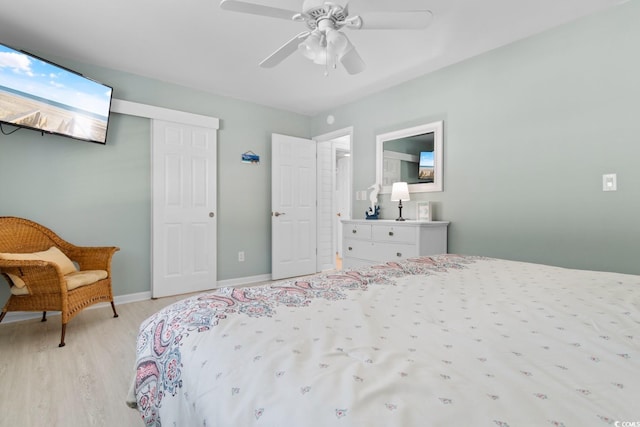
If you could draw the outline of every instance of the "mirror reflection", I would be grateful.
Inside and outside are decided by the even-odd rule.
[[[434,183],[434,133],[431,132],[383,142],[383,180],[382,185],[391,185],[395,182],[402,181],[409,184],[428,183]]]
[[[442,191],[442,121],[423,125],[382,134],[377,136],[377,182],[382,186],[382,192],[389,192],[393,183],[402,181],[408,183],[410,192]]]

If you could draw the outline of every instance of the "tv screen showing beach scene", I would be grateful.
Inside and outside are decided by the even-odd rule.
[[[420,152],[418,176],[419,180],[423,182],[434,182],[434,151],[423,151]]]
[[[106,143],[108,125],[112,94],[112,88],[30,54],[0,44],[0,122],[44,132],[102,144]]]

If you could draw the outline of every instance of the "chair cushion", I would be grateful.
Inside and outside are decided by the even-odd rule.
[[[10,287],[10,291],[12,295],[18,295],[16,296],[25,295],[29,295],[29,292],[27,287],[24,287],[20,288],[15,285],[13,285]]]
[[[18,288],[24,288],[25,286],[25,282],[18,276],[11,274],[7,273],[7,274],[13,283],[13,285],[17,287]]]
[[[0,253],[0,258],[8,260],[40,260],[54,263],[58,265],[63,275],[66,275],[77,271],[76,267],[73,263],[61,250],[56,247],[52,247],[47,250],[33,253]]]
[[[89,270],[85,271],[78,271],[65,275],[67,287],[69,291],[79,287],[91,284],[108,277],[107,271],[103,270]],[[29,295],[28,288],[24,286],[24,282],[18,277],[17,279],[22,283],[22,287],[18,287],[15,283],[11,286],[10,290],[13,295]]]
[[[107,278],[108,274],[106,270],[88,270],[82,271],[75,272],[65,275],[68,290],[72,290],[85,285],[91,284],[103,279]]]

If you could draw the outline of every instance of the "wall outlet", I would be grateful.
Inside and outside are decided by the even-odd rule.
[[[245,260],[245,252],[243,251],[239,251],[238,254],[238,261],[240,262],[244,262]]]
[[[602,179],[603,191],[617,191],[617,175],[615,174],[603,174]]]

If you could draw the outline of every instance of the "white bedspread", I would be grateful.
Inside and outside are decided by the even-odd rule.
[[[139,333],[135,392],[139,409],[147,425],[228,427],[427,426],[604,426],[621,422],[640,422],[640,276],[574,270],[495,259],[442,255],[345,273],[320,275],[264,286],[222,290],[193,297],[167,307],[143,323]]]

